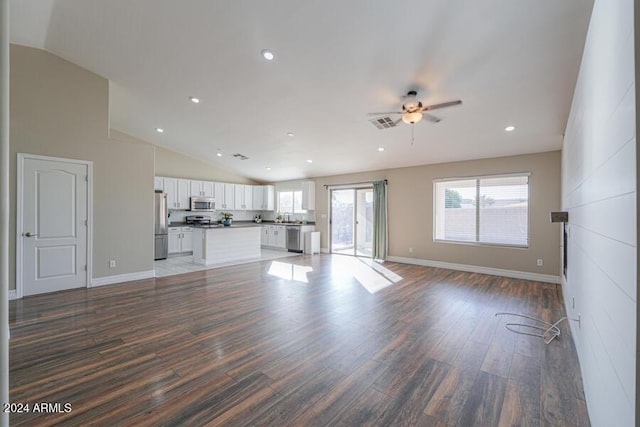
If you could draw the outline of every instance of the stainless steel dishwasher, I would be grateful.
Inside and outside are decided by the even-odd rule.
[[[286,226],[286,234],[287,250],[291,252],[302,252],[303,250],[302,239],[302,235],[300,231],[300,226]]]

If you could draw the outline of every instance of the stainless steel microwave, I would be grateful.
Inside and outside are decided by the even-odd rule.
[[[211,211],[215,211],[215,199],[208,197],[190,197],[190,211],[197,211],[201,212],[204,211],[210,212]]]

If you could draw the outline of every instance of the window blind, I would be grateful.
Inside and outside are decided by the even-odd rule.
[[[529,174],[516,175],[481,177],[434,181],[434,207],[435,213],[434,240],[481,243],[527,247],[529,242],[528,234]]]

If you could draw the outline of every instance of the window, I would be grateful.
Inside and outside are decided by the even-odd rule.
[[[528,247],[528,173],[518,175],[479,177],[434,181],[434,240],[440,241],[466,242]]]
[[[277,210],[282,213],[306,213],[306,210],[302,210],[302,191],[278,191],[277,203],[278,202]]]

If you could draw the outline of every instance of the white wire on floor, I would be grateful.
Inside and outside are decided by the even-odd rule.
[[[509,323],[505,324],[505,328],[514,333],[542,338],[546,344],[548,344],[561,334],[558,325],[565,320],[573,320],[579,322],[579,319],[569,319],[568,317],[564,317],[553,323],[549,322],[529,316],[521,314],[505,312],[500,312],[495,314],[496,317],[504,315],[524,318],[532,321],[534,324],[518,323]]]

